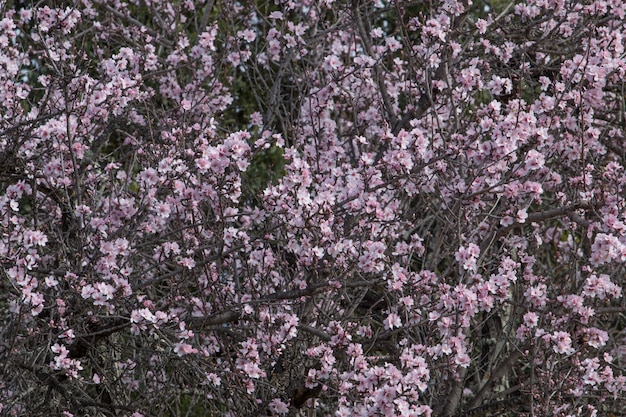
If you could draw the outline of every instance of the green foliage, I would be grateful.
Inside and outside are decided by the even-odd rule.
[[[251,203],[256,205],[259,201],[262,191],[271,184],[275,184],[281,177],[285,175],[285,162],[283,149],[277,146],[273,146],[255,155],[243,177],[246,197],[244,201]]]
[[[226,129],[234,131],[245,129],[249,122],[249,116],[257,110],[257,104],[252,87],[243,72],[237,71],[231,85],[230,90],[233,98],[233,102],[225,112],[220,122]]]
[[[212,408],[203,400],[196,395],[182,394],[178,400],[178,405],[169,410],[166,415],[173,417],[185,416],[192,417],[207,417],[216,415],[215,413],[208,411]]]

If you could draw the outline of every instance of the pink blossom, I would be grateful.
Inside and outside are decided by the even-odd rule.
[[[461,367],[466,368],[470,365],[471,361],[470,357],[466,353],[462,353],[455,356],[455,363]]]
[[[455,256],[458,262],[460,262],[465,270],[472,271],[476,272],[477,268],[476,261],[480,253],[480,250],[478,246],[472,243],[471,243],[466,247],[460,247]]]
[[[274,413],[278,414],[283,415],[288,413],[289,409],[288,405],[280,399],[276,398],[269,403],[269,409]]]
[[[583,295],[594,298],[597,298],[601,300],[608,298],[621,298],[622,288],[613,283],[608,275],[604,274],[600,274],[599,276],[592,274],[585,281],[583,291]]]
[[[524,322],[527,327],[532,328],[536,327],[538,324],[538,315],[533,312],[529,312],[524,315]]]
[[[584,331],[584,338],[587,344],[592,347],[597,349],[606,345],[607,341],[609,340],[609,336],[607,332],[603,330],[596,328],[589,328]]]
[[[253,42],[256,38],[256,35],[254,31],[250,29],[246,29],[238,33],[238,36],[245,41],[249,43]]]
[[[556,353],[568,355],[572,354],[575,351],[572,346],[572,341],[570,335],[566,332],[561,331],[557,331],[552,334],[551,338],[554,344],[553,349]]]
[[[195,267],[195,262],[192,258],[184,257],[186,258],[182,258],[179,263],[186,268],[191,270],[192,269]]]
[[[480,34],[485,34],[488,24],[488,22],[483,19],[478,19],[476,22],[476,26]]]
[[[341,67],[341,61],[337,56],[333,55],[329,55],[329,56],[325,58],[323,67],[322,68],[327,71],[332,71],[339,70]]]
[[[48,238],[43,232],[35,230],[26,230],[23,235],[23,242],[26,247],[36,246],[45,246],[48,241]]]
[[[198,352],[198,350],[194,348],[189,344],[181,342],[175,344],[173,349],[176,354],[181,357],[186,355],[193,354]]]
[[[388,315],[386,319],[384,320],[384,324],[386,329],[393,329],[394,327],[398,328],[402,326],[402,323],[400,317],[396,314],[393,313]]]
[[[616,236],[600,233],[596,237],[591,247],[592,253],[591,262],[595,265],[600,265],[618,259],[622,261],[626,260],[626,247]]]
[[[543,167],[545,163],[545,159],[543,155],[535,150],[530,150],[526,156],[526,169],[531,170],[535,170],[539,169]]]
[[[532,305],[539,308],[545,307],[547,300],[547,285],[539,283],[541,284],[530,287],[526,290],[525,295],[527,301]]]

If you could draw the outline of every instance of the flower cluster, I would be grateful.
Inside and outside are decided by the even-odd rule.
[[[626,356],[623,326],[626,247],[626,176],[623,81],[626,76],[626,5],[611,0],[507,0],[489,5],[457,0],[417,2],[379,0],[349,4],[331,0],[221,1],[82,0],[70,6],[19,1],[3,4],[0,30],[0,414],[9,416],[62,415],[218,415],[301,415],[308,409],[328,416],[454,416],[508,402],[510,415],[572,415],[619,414],[626,406]]]

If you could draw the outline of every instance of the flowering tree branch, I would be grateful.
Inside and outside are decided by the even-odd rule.
[[[488,5],[458,0],[361,2],[337,0],[249,1],[213,0],[165,1],[87,0],[73,4],[9,2],[0,6],[0,414],[10,416],[244,416],[248,415],[409,416],[597,416],[624,409],[624,262],[626,255],[624,128],[625,9],[622,1],[533,0],[493,1]]]

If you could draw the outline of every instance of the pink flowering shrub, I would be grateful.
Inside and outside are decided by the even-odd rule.
[[[85,0],[69,2],[0,2],[0,414],[10,416],[403,416],[450,417],[477,410],[516,416],[589,416],[617,414],[626,407],[624,265],[626,258],[625,45],[626,3],[607,0],[533,0],[482,2],[442,0],[427,2],[350,0],[202,1]]]

